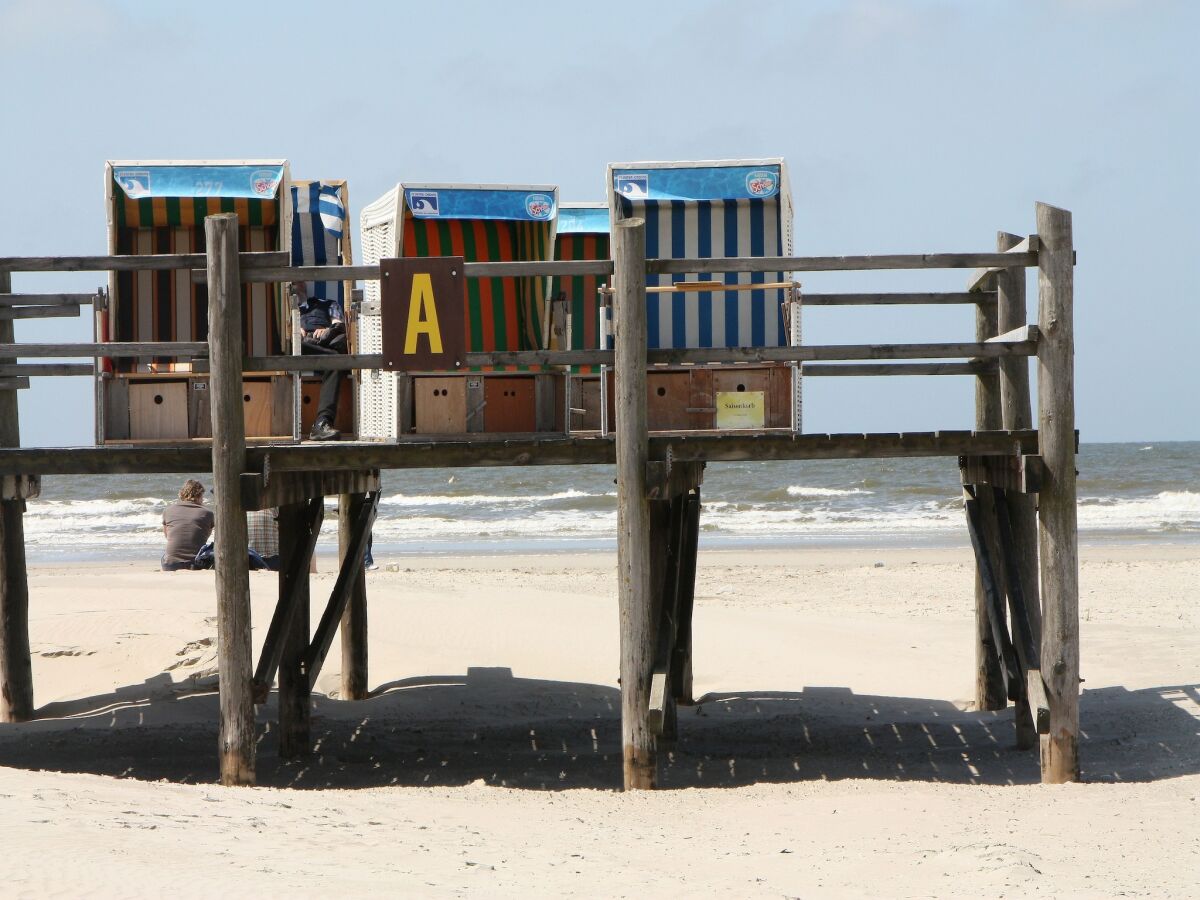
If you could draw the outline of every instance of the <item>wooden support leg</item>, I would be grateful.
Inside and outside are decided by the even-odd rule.
[[[1039,496],[1039,559],[1043,610],[1041,668],[1049,702],[1049,732],[1042,740],[1042,780],[1048,784],[1079,780],[1078,756],[1080,661],[1078,603],[1077,475],[1075,465],[1076,442],[1074,409],[1073,278],[1074,257],[1071,213],[1039,202],[1037,206],[1039,311],[1038,382],[1039,437],[1045,474]]]
[[[323,498],[315,498],[312,502],[280,506],[278,512],[280,556],[278,621],[278,638],[274,619],[263,649],[263,660],[269,667],[275,639],[279,641],[278,675],[279,679],[279,756],[288,759],[311,751],[311,689],[304,663],[309,644],[310,617],[309,565],[323,513]],[[271,677],[264,672],[267,687]]]
[[[209,307],[209,337],[213,483],[215,488],[215,544],[220,712],[219,748],[221,784],[229,785],[255,784],[255,707],[253,702],[251,627],[246,520],[241,498],[241,475],[245,468],[245,441],[242,381],[241,278],[238,270],[238,217],[232,213],[211,216],[205,219]]]
[[[994,709],[1004,709],[1010,697],[1019,697],[1020,683],[1016,657],[1008,632],[1004,602],[1004,585],[997,562],[998,555],[993,543],[994,527],[989,528],[986,523],[994,517],[993,489],[988,485],[964,486],[964,496],[969,532],[977,563],[977,576],[984,593],[984,610],[987,621],[987,639],[978,643],[994,656],[990,664],[999,672],[999,704]]]
[[[28,628],[28,604],[29,600],[23,525],[24,499],[0,499],[0,721],[15,722],[30,720],[34,715],[32,675]],[[0,389],[0,447],[20,447],[17,391]],[[14,343],[13,320],[0,319],[0,343]],[[9,272],[0,271],[0,293],[9,293],[11,285]],[[2,363],[16,362],[9,359],[0,359]]]
[[[968,496],[964,487],[964,497],[968,512],[967,518],[976,558],[975,597],[976,638],[976,709],[982,711],[1005,709],[1008,701],[1008,688],[1003,667],[1003,651],[997,643],[993,626],[993,600],[989,592],[990,573],[985,573],[988,543],[982,528],[982,517],[978,511],[979,500]],[[980,486],[986,489],[990,501],[990,487]],[[990,589],[996,589],[993,581]]]
[[[648,724],[656,739],[656,747],[673,742],[676,736],[673,729],[675,723],[673,694],[669,682],[670,662],[674,645],[675,591],[678,580],[678,544],[680,533],[680,502],[676,500],[650,501],[651,588],[653,599],[654,643],[655,649],[652,668]]]
[[[368,695],[367,600],[363,555],[359,553],[357,565],[358,571],[342,616],[340,629],[342,658],[341,689],[342,700],[364,700]],[[366,500],[366,494],[340,494],[339,501],[339,557],[343,565],[350,549],[353,524],[361,516]]]
[[[694,704],[692,654],[692,621],[697,563],[700,506],[700,493],[698,487],[694,492],[683,499],[683,533],[681,548],[677,631],[671,671],[671,682],[676,702],[685,706]]]
[[[34,717],[33,688],[28,623],[29,596],[24,543],[23,522],[24,500],[0,500],[0,722],[26,722]]]

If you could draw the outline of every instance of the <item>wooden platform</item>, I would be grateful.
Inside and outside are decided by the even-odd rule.
[[[249,472],[318,471],[615,463],[615,437],[543,435],[518,436],[478,434],[458,439],[389,443],[355,442],[255,445],[246,448],[246,467]],[[949,431],[902,433],[824,434],[694,432],[649,436],[649,459],[661,461],[744,461],[926,457],[1001,456],[1038,453],[1037,430],[1014,431]],[[212,471],[212,446],[189,442],[175,445],[0,449],[0,475],[47,475],[193,473]]]

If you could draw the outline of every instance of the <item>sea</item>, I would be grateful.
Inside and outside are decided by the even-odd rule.
[[[711,463],[706,470],[702,490],[701,546],[711,548],[768,547],[968,547],[956,459],[918,459]],[[385,471],[383,493],[374,532],[374,556],[381,562],[406,555],[543,553],[615,549],[616,485],[612,466],[584,466]],[[1078,456],[1080,543],[1119,542],[1194,544],[1200,542],[1200,442],[1083,443]],[[156,563],[162,548],[161,516],[186,475],[46,476],[40,498],[29,502],[25,523],[28,559],[33,563],[148,560]],[[331,498],[317,552],[328,556],[336,551],[335,501]]]

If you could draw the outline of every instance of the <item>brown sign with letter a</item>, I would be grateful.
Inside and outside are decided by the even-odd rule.
[[[462,256],[381,260],[381,318],[383,369],[390,371],[452,371],[462,367],[465,353],[465,280]]]

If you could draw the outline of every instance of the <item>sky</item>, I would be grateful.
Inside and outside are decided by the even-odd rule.
[[[103,171],[105,159],[287,158],[294,178],[347,178],[355,224],[359,209],[400,181],[558,184],[562,201],[603,200],[606,163],[623,161],[785,157],[794,198],[796,255],[992,251],[998,231],[1033,233],[1036,200],[1072,210],[1078,260],[1075,278],[1077,424],[1083,441],[1200,440],[1200,316],[1195,262],[1200,256],[1200,63],[1193,43],[1200,32],[1200,3],[1121,0],[757,2],[457,3],[166,3],[123,0],[0,0],[0,168],[10,173],[9,213],[0,217],[0,256],[106,253]],[[910,431],[971,428],[974,416],[971,378],[806,379],[803,428],[811,432]],[[805,344],[974,340],[972,310],[811,308],[804,313]],[[41,378],[19,396],[24,446],[90,445],[94,436],[90,379]],[[801,274],[806,291],[962,290],[966,271]],[[16,322],[17,341],[91,341],[91,318]],[[13,291],[87,291],[107,282],[96,274],[13,275]],[[1036,276],[1030,274],[1031,321],[1035,321]]]

